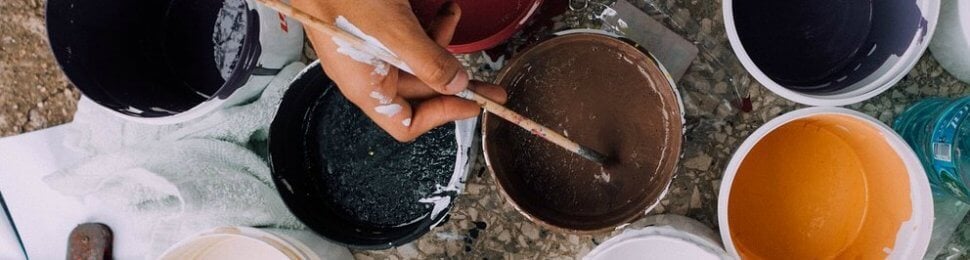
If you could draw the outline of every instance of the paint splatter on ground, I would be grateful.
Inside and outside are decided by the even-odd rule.
[[[394,226],[407,223],[428,214],[431,205],[417,202],[434,192],[438,185],[446,186],[454,170],[457,147],[453,123],[438,128],[410,143],[399,143],[375,124],[358,108],[352,104],[336,91],[330,91],[321,100],[314,112],[314,116],[318,122],[316,140],[321,148],[323,159],[327,160],[326,172],[322,173],[325,189],[331,195],[338,211],[346,215],[380,226]]]

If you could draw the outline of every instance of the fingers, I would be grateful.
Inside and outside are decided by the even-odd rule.
[[[391,102],[386,102],[387,98],[375,92],[371,93],[369,102],[354,103],[359,106],[382,128],[398,141],[405,142],[411,141],[430,130],[447,123],[457,120],[474,117],[481,113],[481,109],[477,103],[454,96],[443,96],[432,91],[426,86],[420,86],[425,92],[425,96],[418,96],[406,97],[411,100],[420,99],[424,100],[412,106],[405,100],[403,89],[398,85],[397,92],[398,96],[393,98]],[[481,82],[473,81],[469,87],[479,94],[500,103],[506,102],[507,98],[506,92],[498,86]],[[367,105],[375,106],[373,111],[366,110]]]
[[[447,123],[457,120],[475,117],[481,113],[481,109],[477,103],[454,96],[442,96],[434,93],[430,93],[427,99],[417,104],[414,111],[410,126],[404,131],[393,129],[384,128],[396,139],[403,142],[411,141],[415,139],[419,136],[435,128]],[[507,100],[507,95],[504,89],[498,86],[482,82],[473,81],[469,87],[474,91],[481,95],[500,103],[505,103]]]
[[[505,104],[508,99],[507,93],[504,88],[497,85],[476,81],[472,81],[472,82],[469,88],[476,93],[485,97],[500,104]]]
[[[421,100],[431,98],[440,95],[440,94],[432,89],[415,77],[408,74],[403,73],[398,75],[398,81],[397,94],[402,97],[409,100]],[[469,87],[473,91],[490,99],[499,103],[504,104],[507,99],[507,95],[504,89],[500,86],[478,81],[471,81]]]
[[[480,107],[475,103],[453,96],[439,96],[422,102],[416,106],[412,123],[408,131],[399,138],[395,136],[399,141],[410,141],[427,132],[439,126],[453,121],[475,117],[481,112]]]
[[[452,96],[440,96],[444,94],[451,95],[468,88],[499,103],[504,103],[507,99],[505,91],[497,86],[480,82],[470,82],[469,77],[458,60],[443,47],[450,43],[461,14],[460,8],[454,3],[446,4],[430,25],[427,34],[413,15],[407,2],[402,0],[361,0],[357,1],[305,1],[307,6],[316,7],[316,13],[322,14],[324,19],[336,19],[348,23],[360,33],[386,46],[409,66],[414,75],[399,72],[394,69],[382,69],[374,64],[387,65],[371,60],[362,60],[340,50],[338,45],[328,36],[312,30],[306,32],[323,64],[324,70],[337,84],[343,94],[379,126],[399,141],[410,141],[438,126],[457,120],[477,116],[481,110],[477,103]],[[374,8],[360,8],[366,6]]]

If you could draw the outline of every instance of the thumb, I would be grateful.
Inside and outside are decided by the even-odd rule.
[[[467,88],[469,83],[469,77],[459,61],[446,50],[438,46],[429,40],[430,44],[417,46],[410,51],[401,54],[401,58],[410,66],[414,75],[430,87],[440,93],[448,95],[453,95]]]
[[[424,32],[409,26],[412,35],[417,37],[406,37],[403,41],[405,47],[398,55],[410,68],[413,75],[439,93],[450,95],[455,94],[467,88],[469,83],[469,76],[457,58]],[[438,13],[434,24],[441,24],[432,29],[432,33],[442,41],[450,41],[461,13],[456,4],[445,4]]]

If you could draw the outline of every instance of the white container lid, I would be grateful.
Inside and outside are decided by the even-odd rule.
[[[613,259],[694,259],[698,260],[711,259],[731,259],[721,247],[709,239],[701,236],[678,230],[670,226],[653,226],[637,230],[628,230],[619,235],[608,240],[596,248],[583,258],[588,260]]]

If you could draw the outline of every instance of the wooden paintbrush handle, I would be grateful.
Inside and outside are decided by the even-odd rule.
[[[540,137],[581,156],[585,158],[601,164],[605,161],[605,157],[597,152],[572,141],[553,130],[539,124],[499,104],[470,90],[466,89],[455,95],[465,99],[473,101],[477,103],[489,112],[498,116],[529,131],[533,134]]]

